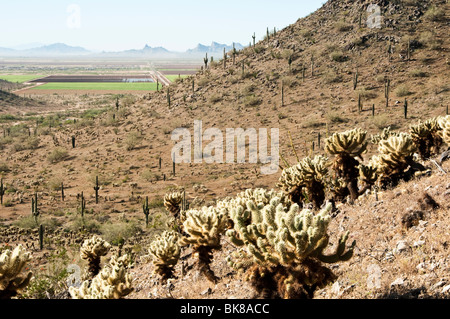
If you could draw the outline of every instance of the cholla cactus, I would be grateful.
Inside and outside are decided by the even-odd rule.
[[[334,276],[329,269],[322,266],[319,262],[330,263],[349,260],[353,253],[354,242],[349,249],[345,251],[348,233],[341,237],[334,254],[328,255],[323,253],[329,242],[327,228],[331,219],[329,213],[332,207],[329,203],[316,216],[311,210],[305,209],[301,211],[298,205],[293,203],[288,210],[281,202],[279,198],[274,197],[269,204],[261,208],[256,207],[250,200],[246,207],[238,206],[231,210],[230,215],[234,222],[234,229],[228,230],[226,234],[235,245],[246,247],[228,258],[230,265],[237,269],[252,266],[247,274],[257,291],[265,297],[276,296],[288,298],[312,297],[315,289],[323,286],[334,280]],[[274,292],[272,287],[278,287],[278,291]]]
[[[378,172],[377,167],[370,163],[367,165],[361,164],[359,167],[359,178],[363,186],[359,193],[361,194],[365,192],[366,190],[371,188],[376,182],[378,178]]]
[[[296,165],[283,170],[278,185],[280,187],[289,194],[292,202],[299,204],[306,199],[310,200],[316,208],[320,207],[325,199],[325,178],[328,173],[328,158],[318,155],[313,158],[307,157]]]
[[[31,258],[29,252],[26,252],[22,245],[18,245],[14,250],[5,250],[0,256],[0,299],[9,299],[16,296],[19,293],[28,285],[32,276],[32,272],[23,273],[24,268]]]
[[[155,240],[151,243],[149,248],[149,252],[153,257],[153,263],[155,267],[155,272],[161,276],[164,281],[173,277],[174,268],[178,261],[180,257],[181,249],[178,243],[179,235],[174,232],[170,232],[164,231],[161,236],[157,236]]]
[[[121,257],[112,256],[109,265],[105,266],[92,280],[86,280],[81,284],[80,288],[70,287],[69,292],[73,299],[121,299],[129,294],[134,290],[132,287],[132,277],[127,271],[127,265],[128,255],[124,255]]]
[[[226,208],[218,208],[210,206],[211,207],[204,207],[200,210],[193,209],[186,211],[186,219],[183,225],[183,229],[186,234],[181,238],[180,243],[182,245],[193,245],[193,250],[198,256],[198,266],[201,273],[205,274],[210,281],[215,282],[217,279],[210,268],[210,264],[212,260],[212,251],[221,248],[220,239],[227,226],[228,215]]]
[[[164,200],[164,205],[167,211],[171,213],[172,214],[174,218],[178,218],[181,210],[181,208],[183,197],[183,193],[181,192],[172,192],[174,193],[167,194],[165,195]]]
[[[419,121],[418,124],[410,127],[410,134],[414,143],[417,147],[418,152],[422,158],[422,159],[426,159],[435,154],[437,154],[442,144],[443,140],[440,134],[440,132],[442,129],[439,122],[437,117],[428,120],[424,122]]]
[[[359,194],[358,189],[359,163],[356,158],[360,158],[362,161],[362,155],[366,152],[368,143],[366,139],[367,132],[358,128],[341,133],[336,133],[326,140],[325,150],[329,153],[335,155],[335,159],[333,165],[334,170],[337,178],[342,178],[346,183],[350,193],[351,199],[355,200]]]
[[[398,136],[399,134],[399,133],[391,131],[391,127],[384,128],[381,134],[373,135],[371,137],[371,142],[374,144],[378,145],[381,140],[385,140],[392,136]]]
[[[92,277],[96,276],[100,270],[100,263],[101,257],[106,255],[109,251],[112,245],[95,235],[89,239],[85,240],[80,250],[80,254],[81,258],[87,260],[89,264],[88,269]]]
[[[444,117],[440,117],[438,120],[439,125],[441,129],[441,133],[443,141],[449,146],[450,146],[450,115],[448,115]]]
[[[417,147],[414,143],[410,135],[406,133],[401,133],[397,136],[392,136],[386,140],[381,141],[378,148],[380,155],[373,156],[371,160],[371,165],[377,169],[381,186],[385,186],[389,183],[396,184],[401,179],[405,177],[405,172],[410,166],[415,164],[413,157],[414,153],[417,149]]]

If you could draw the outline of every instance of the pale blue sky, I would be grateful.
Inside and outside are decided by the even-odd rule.
[[[251,41],[251,37],[255,31],[258,39],[263,39],[267,27],[281,29],[295,22],[300,18],[308,15],[322,6],[325,0],[228,0],[224,1],[176,0],[167,1],[139,0],[31,0],[17,0],[0,2],[0,47],[13,47],[18,45],[37,42],[47,44],[61,42],[74,46],[81,46],[91,50],[116,51],[130,49],[141,49],[147,44],[152,47],[161,46],[173,51],[184,51],[200,43],[208,45],[213,41],[229,44],[236,41],[246,45]],[[71,4],[80,10],[78,15],[76,10],[69,11]]]

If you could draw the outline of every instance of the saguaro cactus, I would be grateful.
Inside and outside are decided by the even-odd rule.
[[[27,287],[32,276],[32,272],[30,271],[26,273],[22,272],[27,264],[31,259],[30,252],[26,252],[22,245],[18,245],[14,250],[6,249],[0,256],[0,299],[9,299],[15,296]]]
[[[38,208],[38,204],[37,193],[35,193],[33,198],[32,199],[32,203],[31,212],[33,217],[34,217],[36,225],[38,225],[38,218],[40,214],[40,212]]]
[[[3,179],[4,178],[0,179],[0,204],[4,205],[3,204],[3,197],[5,193],[5,189],[6,190],[3,183]]]
[[[155,267],[155,272],[161,276],[164,281],[174,277],[174,268],[178,261],[180,257],[181,249],[180,245],[178,244],[179,236],[176,232],[169,232],[165,231],[167,232],[163,232],[161,236],[157,236],[155,240],[151,243],[149,248],[149,252],[153,257],[153,263]]]
[[[100,190],[98,176],[96,176],[96,182],[94,187],[93,188],[95,192],[96,205],[97,204],[99,203],[99,198],[98,194],[99,188]]]
[[[146,196],[145,202],[143,204],[143,212],[145,216],[146,222],[146,227],[148,227],[149,221],[149,214],[150,210],[148,202],[148,196]]]
[[[316,289],[322,287],[335,280],[335,275],[320,263],[334,263],[348,260],[352,257],[355,241],[346,251],[347,232],[341,237],[334,253],[329,255],[323,253],[329,242],[327,228],[331,220],[329,213],[332,207],[329,203],[317,215],[306,209],[300,211],[300,207],[295,203],[288,208],[282,203],[278,197],[273,197],[268,205],[261,207],[249,201],[244,205],[236,205],[230,212],[230,216],[234,223],[234,228],[227,231],[227,235],[234,244],[243,248],[227,258],[230,265],[236,269],[246,269],[247,278],[262,298],[312,298]]]

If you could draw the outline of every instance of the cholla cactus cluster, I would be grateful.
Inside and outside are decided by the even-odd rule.
[[[383,129],[382,133],[374,135],[371,136],[371,142],[374,144],[380,144],[378,143],[382,140],[385,140],[392,136],[398,136],[399,134],[400,133],[391,131],[391,127],[388,127]]]
[[[181,208],[183,197],[183,193],[181,192],[174,192],[172,193],[166,194],[164,198],[164,205],[167,210],[168,211],[176,218],[178,217],[181,210]]]
[[[173,277],[174,268],[180,258],[181,248],[178,243],[179,237],[178,233],[165,231],[161,236],[157,236],[155,240],[150,244],[149,251],[150,255],[153,256],[153,263],[155,267],[155,272],[161,276],[164,281]]]
[[[18,245],[14,250],[5,250],[0,256],[0,299],[9,299],[15,296],[27,287],[32,276],[32,272],[30,271],[23,274],[25,267],[31,258],[30,252],[25,251],[22,245]]]
[[[128,256],[124,255],[120,257],[113,256],[110,261],[109,265],[105,267],[91,280],[86,280],[81,284],[80,288],[70,287],[69,292],[73,299],[121,299],[129,294],[133,291],[132,282],[132,278],[127,271],[127,264]]]
[[[379,177],[379,181],[381,184],[385,184],[389,182],[397,183],[400,179],[404,177],[405,172],[408,168],[408,167],[414,163],[413,156],[417,148],[409,134],[405,133],[401,133],[397,136],[392,136],[385,140],[380,141],[378,149],[380,154],[372,157],[371,162],[371,166],[376,167]]]
[[[419,121],[418,124],[410,127],[410,134],[414,143],[417,147],[418,152],[422,158],[422,159],[426,159],[433,155],[437,154],[442,144],[443,140],[440,134],[440,132],[442,129],[440,125],[439,118],[435,117],[436,118],[429,119],[424,122]]]
[[[328,158],[319,155],[313,158],[307,157],[294,166],[284,169],[279,180],[278,186],[288,193],[292,201],[293,202],[299,204],[303,201],[308,200],[312,202],[316,208],[320,207],[325,199],[325,189],[326,187],[325,178],[328,173]]]
[[[87,260],[89,264],[89,272],[93,278],[95,276],[99,273],[101,267],[100,266],[101,257],[107,255],[112,245],[95,235],[89,239],[85,240],[80,250],[80,254],[81,258]]]
[[[200,272],[206,275],[209,280],[215,282],[217,279],[210,268],[210,264],[212,260],[212,251],[221,248],[220,240],[227,226],[228,215],[226,208],[208,207],[204,207],[199,210],[193,209],[186,211],[186,219],[183,225],[183,229],[186,234],[180,240],[181,245],[192,245],[194,251],[198,256],[198,265]]]
[[[357,128],[356,129],[334,134],[326,140],[325,150],[330,154],[335,155],[333,166],[335,173],[335,178],[341,178],[346,184],[352,200],[354,200],[359,196],[358,187],[358,180],[359,172],[358,167],[360,163],[358,162],[357,158],[362,159],[362,155],[366,152],[368,143],[366,140],[367,132]]]
[[[266,296],[271,286],[279,288],[275,295],[286,298],[311,297],[311,291],[316,287],[325,285],[333,279],[331,272],[320,264],[320,262],[331,263],[348,260],[352,257],[354,244],[346,251],[346,241],[348,237],[348,232],[340,240],[335,253],[327,256],[323,252],[328,245],[329,239],[327,228],[331,218],[329,214],[332,204],[328,204],[316,216],[312,211],[307,209],[301,210],[297,204],[292,204],[288,210],[276,196],[271,199],[270,203],[261,208],[255,206],[253,202],[248,201],[246,206],[237,206],[230,211],[230,216],[234,222],[234,228],[227,231],[227,235],[234,244],[243,248],[227,259],[233,268],[239,269],[251,267],[247,274],[257,291]],[[270,281],[272,280],[279,281],[274,285]],[[269,295],[274,296],[272,291]],[[267,282],[266,286],[261,284]]]
[[[447,116],[439,118],[438,121],[439,125],[441,129],[442,138],[445,143],[450,147],[450,115],[447,115]]]

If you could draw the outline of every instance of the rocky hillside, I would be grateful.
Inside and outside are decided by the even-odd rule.
[[[41,220],[51,231],[69,233],[79,229],[80,193],[84,193],[87,207],[85,229],[98,233],[115,244],[125,239],[127,250],[135,253],[138,261],[155,234],[167,228],[168,213],[164,210],[162,198],[171,190],[184,188],[190,207],[200,207],[250,188],[276,188],[281,172],[267,176],[260,173],[261,164],[220,164],[192,163],[176,164],[174,175],[170,152],[174,145],[170,134],[177,128],[188,128],[193,136],[194,120],[202,120],[203,129],[217,128],[225,132],[227,128],[280,128],[281,166],[286,167],[309,155],[325,154],[324,139],[334,133],[359,127],[374,135],[389,127],[395,132],[408,132],[410,126],[427,119],[448,114],[449,96],[449,4],[445,1],[420,0],[396,1],[357,1],[329,0],[322,8],[282,30],[271,32],[252,46],[237,52],[228,52],[225,61],[215,57],[197,74],[135,100],[121,100],[117,109],[112,102],[109,110],[93,117],[58,118],[57,125],[39,124],[34,136],[35,123],[0,143],[2,151],[0,170],[7,190],[1,210],[1,226],[35,227],[29,216],[33,194],[38,193]],[[342,231],[348,230],[357,243],[353,260],[333,268],[339,278],[333,285],[317,292],[316,298],[447,297],[448,293],[449,192],[448,161],[440,164],[428,160],[421,163],[430,171],[424,177],[403,183],[378,195],[365,195],[352,204],[341,204],[330,226],[334,242]],[[253,294],[240,275],[228,268],[224,259],[235,247],[224,242],[225,249],[214,255],[213,267],[221,280],[213,287],[192,272],[172,283],[170,294],[177,298],[250,298]],[[150,263],[137,262],[133,270],[137,288],[129,298],[163,298],[169,289],[157,282]],[[36,268],[59,249],[55,241],[49,240],[49,251],[36,251]],[[424,212],[418,223],[406,228],[402,219],[407,212],[419,209]],[[380,11],[380,28],[374,27],[367,9],[370,4],[377,4]],[[141,202],[148,196],[151,204],[151,227],[146,228]],[[423,204],[427,193],[440,205],[431,208]],[[369,144],[366,161],[378,151],[376,144]],[[94,188],[97,175],[99,179],[99,203],[95,198]],[[61,200],[61,184],[65,185],[65,199]],[[15,236],[10,244],[28,237]],[[67,239],[68,246],[81,243]]]

